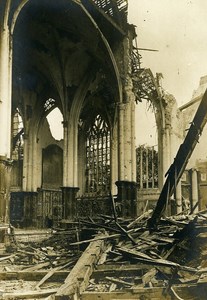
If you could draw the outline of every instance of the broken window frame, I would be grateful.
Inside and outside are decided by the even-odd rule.
[[[12,150],[12,159],[15,160],[20,161],[18,160],[23,160],[23,154],[24,136],[24,128],[22,116],[21,117],[20,111],[17,107],[16,109],[13,116],[12,123],[12,143],[13,141]]]
[[[153,189],[158,188],[158,152],[155,148],[155,146],[148,146],[140,145],[136,150],[136,156],[137,174],[137,178],[138,188],[141,189]]]
[[[85,181],[85,194],[88,196],[104,196],[109,194],[110,188],[111,169],[110,164],[111,166],[110,151],[110,130],[108,124],[99,114],[95,119],[93,124],[88,128],[86,135],[86,158]]]

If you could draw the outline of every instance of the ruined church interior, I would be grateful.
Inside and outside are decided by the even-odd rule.
[[[198,88],[186,104],[179,106],[174,96],[166,91],[162,83],[162,74],[158,71],[154,74],[149,67],[143,64],[136,26],[130,23],[128,17],[128,0],[2,0],[0,4],[0,246],[0,299],[100,300],[119,299],[206,299],[207,289],[206,239],[207,233],[207,167],[206,145],[207,131],[205,127],[207,119],[207,76],[201,77]],[[137,113],[143,103],[149,108],[154,119],[157,133],[156,145],[137,144],[136,132],[143,135],[145,131],[144,125],[137,128]],[[61,117],[53,117],[53,125],[59,132],[59,139],[53,135],[49,117],[55,112]]]

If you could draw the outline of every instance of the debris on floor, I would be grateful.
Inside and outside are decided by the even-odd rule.
[[[71,229],[63,230],[54,230],[47,239],[39,242],[30,240],[24,241],[14,236],[13,242],[7,248],[7,253],[0,255],[0,285],[1,299],[35,299],[39,298],[46,299],[73,299],[71,295],[76,295],[77,299],[110,299],[109,296],[121,299],[135,299],[146,293],[146,297],[153,289],[162,294],[165,299],[204,299],[207,291],[207,265],[206,261],[207,253],[207,210],[191,215],[182,214],[169,217],[162,217],[156,229],[152,231],[147,227],[147,223],[153,211],[149,210],[135,220],[126,220],[122,218],[100,215],[99,220],[87,219],[79,219],[77,231],[77,223]]]

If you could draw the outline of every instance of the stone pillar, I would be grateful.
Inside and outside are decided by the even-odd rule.
[[[10,173],[11,167],[10,163],[11,151],[11,93],[12,87],[11,83],[12,61],[12,39],[9,31],[8,24],[8,19],[10,7],[10,1],[7,1],[5,5],[2,6],[2,11],[0,15],[0,80],[0,221],[5,222],[9,222],[10,181]]]
[[[0,156],[0,223],[9,223],[10,221],[10,184],[11,170],[12,166],[11,161],[9,161],[6,157]]]
[[[117,181],[116,184],[118,188],[118,199],[117,199],[121,207],[121,216],[124,217],[132,218],[137,216],[137,184],[136,182],[126,181]]]
[[[125,104],[124,125],[124,180],[128,181],[132,181],[132,164],[131,149],[132,145],[131,140],[132,140],[131,131],[131,103],[129,102]]]
[[[180,180],[177,185],[175,195],[176,197],[175,198],[177,206],[177,213],[181,213],[182,211],[182,195],[181,184],[181,180]]]
[[[7,25],[5,25],[5,28],[0,28],[0,155],[10,157],[11,139],[10,137],[11,135],[11,88],[12,90],[11,83],[11,69],[12,65],[11,56],[12,55],[11,38]]]
[[[132,181],[136,181],[136,146],[135,141],[136,137],[135,132],[135,99],[132,103],[131,101],[131,149],[132,171]]]
[[[118,179],[120,180],[124,180],[124,104],[120,103],[118,109],[119,107],[119,113],[118,138]]]
[[[111,163],[111,189],[112,195],[115,195],[117,192],[117,188],[115,184],[116,181],[118,177],[118,164],[119,166],[118,153],[119,149],[118,148],[118,123],[116,123],[114,128],[113,129],[111,139],[111,155],[110,159]]]
[[[195,169],[191,169],[191,180],[192,196],[192,201],[191,206],[192,204],[192,209],[194,208],[197,203],[196,209],[195,207],[194,212],[198,212],[199,204],[199,198],[198,185],[198,181],[197,170]]]
[[[33,177],[34,173],[33,164],[35,163],[34,158],[34,146],[33,139],[34,139],[32,130],[29,134],[25,133],[24,136],[24,150],[23,169],[23,190],[26,191],[32,191],[33,185]]]
[[[68,123],[67,121],[63,121],[64,140],[63,158],[63,185],[66,186],[67,186],[67,180],[68,182],[67,178],[68,172],[67,173],[68,167]]]
[[[162,172],[163,178],[163,185],[166,179],[165,175],[168,170],[170,167],[172,162],[171,157],[171,155],[170,148],[171,150],[170,137],[171,128],[172,127],[168,126],[163,130],[163,147],[162,152],[163,150],[162,156],[163,162],[162,166],[163,168]]]
[[[77,213],[76,204],[76,195],[79,189],[78,187],[61,187],[62,191],[63,209],[63,217],[64,219],[73,220],[75,219]]]

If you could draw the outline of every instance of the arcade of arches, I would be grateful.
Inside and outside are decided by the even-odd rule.
[[[133,46],[136,35],[134,26],[127,23],[127,1],[65,0],[54,1],[48,0],[35,1],[29,0],[2,0],[0,8],[0,172],[0,222],[12,221],[24,226],[46,226],[46,220],[51,217],[55,223],[63,219],[71,220],[82,213],[95,214],[103,210],[106,214],[110,213],[109,194],[117,195],[117,200],[121,205],[121,216],[133,216],[139,213],[139,197],[137,197],[135,136],[135,106],[138,101],[150,101],[154,108],[158,131],[158,167],[159,171],[158,186],[162,187],[164,175],[171,163],[182,138],[177,120],[179,116],[174,98],[164,93],[159,84],[159,75],[155,79],[150,70],[140,67],[138,50]],[[63,139],[58,141],[51,134],[46,116],[55,108],[59,109],[63,117]]]

